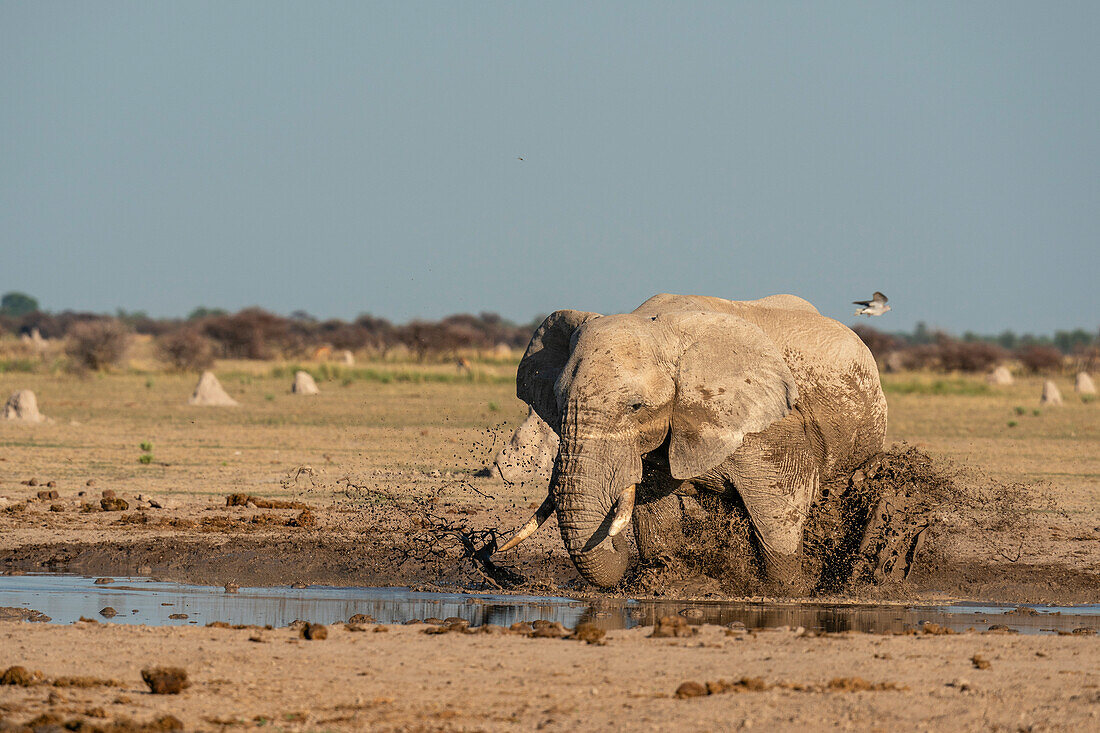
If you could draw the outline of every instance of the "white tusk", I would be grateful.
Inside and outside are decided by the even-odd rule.
[[[542,504],[523,527],[506,543],[502,547],[498,548],[497,552],[503,552],[511,549],[519,544],[537,531],[547,520],[554,510],[554,503],[549,493]]]
[[[608,537],[615,537],[629,522],[631,518],[634,505],[635,495],[635,485],[631,485],[623,490],[618,499],[615,510],[615,515],[608,531]]]

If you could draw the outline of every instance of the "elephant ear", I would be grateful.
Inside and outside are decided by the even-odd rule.
[[[687,479],[699,476],[719,465],[739,448],[745,435],[761,431],[790,413],[798,397],[794,378],[776,346],[758,327],[736,316],[714,313],[669,314],[670,322],[681,331],[684,345],[677,369],[676,390],[671,418],[669,458],[672,476],[677,479]]]
[[[600,314],[567,309],[555,311],[547,317],[534,333],[517,370],[517,397],[527,403],[556,433],[560,433],[560,418],[554,386],[570,356],[572,337],[577,328],[586,321],[595,318]]]

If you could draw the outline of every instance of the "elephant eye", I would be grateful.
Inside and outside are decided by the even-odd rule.
[[[640,410],[644,407],[644,403],[638,402],[629,406],[631,410],[636,412]]]

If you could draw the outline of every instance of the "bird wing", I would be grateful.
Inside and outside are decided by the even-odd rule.
[[[873,302],[885,303],[889,300],[883,293],[876,291],[873,295]]]
[[[866,307],[870,307],[871,301],[854,301],[851,303],[861,305]]]

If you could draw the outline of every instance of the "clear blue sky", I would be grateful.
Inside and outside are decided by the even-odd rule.
[[[0,2],[0,291],[25,290],[50,310],[146,310],[152,315],[183,315],[199,304],[234,309],[250,305],[345,319],[365,311],[397,321],[485,310],[520,321],[562,307],[618,313],[663,290],[746,299],[786,291],[808,297],[825,313],[853,324],[851,301],[882,289],[896,309],[873,323],[887,330],[909,329],[918,321],[953,330],[1045,332],[1100,323],[1100,2],[603,2]]]

